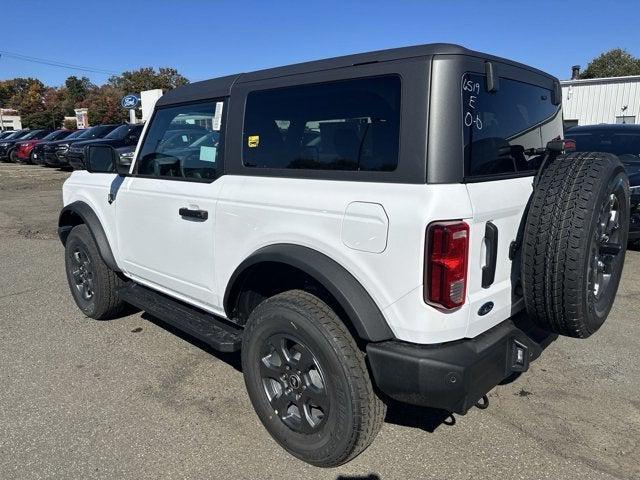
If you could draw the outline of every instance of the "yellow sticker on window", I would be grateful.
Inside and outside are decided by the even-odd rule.
[[[252,136],[248,136],[248,146],[249,148],[253,148],[258,147],[259,143],[259,135],[250,135]]]

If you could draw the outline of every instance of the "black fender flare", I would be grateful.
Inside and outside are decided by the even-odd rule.
[[[73,227],[80,224],[85,224],[89,229],[97,246],[101,256],[106,265],[111,269],[118,272],[121,271],[116,262],[111,248],[108,241],[107,237],[98,217],[90,205],[81,201],[76,201],[64,207],[61,211],[58,223],[58,235],[63,245],[65,245],[68,235]]]
[[[370,295],[355,277],[345,268],[324,254],[310,248],[293,244],[275,244],[261,248],[245,259],[236,269],[230,278],[225,291],[223,305],[227,313],[232,312],[237,288],[236,283],[247,269],[262,262],[273,262],[285,264],[303,271],[324,287],[333,297],[344,311],[360,338],[372,342],[376,342],[393,339],[394,336],[382,313]]]

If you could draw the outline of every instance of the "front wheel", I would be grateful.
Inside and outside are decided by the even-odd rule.
[[[324,467],[338,466],[357,456],[373,441],[383,423],[386,407],[374,392],[364,359],[353,338],[334,312],[324,302],[307,292],[292,290],[267,299],[252,312],[245,329],[242,348],[242,365],[248,394],[261,421],[275,440],[293,455],[313,465]]]
[[[101,257],[94,239],[88,227],[83,224],[74,227],[68,235],[65,246],[65,261],[66,273],[71,293],[77,305],[87,317],[97,319],[105,319],[114,317],[122,311],[125,304],[118,298],[117,289],[124,285],[123,280],[105,264]]]

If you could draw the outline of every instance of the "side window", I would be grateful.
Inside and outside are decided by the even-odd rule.
[[[463,100],[462,125],[464,136],[465,176],[474,176],[511,174],[535,171],[541,162],[539,156],[532,155],[529,149],[542,147],[550,140],[562,134],[561,122],[556,130],[552,128],[548,129],[542,127],[555,120],[560,112],[560,107],[553,105],[550,90],[537,86],[513,80],[500,78],[497,92],[486,92],[485,87],[485,76],[478,74],[465,74],[462,83],[462,94]],[[551,134],[552,138],[541,138]]]
[[[245,166],[259,168],[325,170],[373,171],[394,171],[398,164],[400,108],[400,78],[396,76],[383,76],[251,92],[248,96],[246,105],[243,138],[243,162]]]
[[[144,140],[137,162],[136,171],[137,175],[200,181],[213,181],[217,176],[217,163],[222,150],[221,127],[224,102],[211,100],[199,103],[158,109],[155,113]]]

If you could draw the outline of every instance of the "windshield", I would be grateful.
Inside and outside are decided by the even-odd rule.
[[[74,131],[67,136],[66,139],[72,139],[81,138],[81,134],[82,136],[86,131],[86,129],[80,129],[82,130],[78,130]]]
[[[103,138],[106,134],[110,132],[116,128],[116,126],[112,125],[101,125],[94,127],[90,130],[92,130],[91,135],[87,137],[82,137],[85,138]]]
[[[64,130],[57,130],[50,133],[42,138],[43,141],[52,141],[58,139],[64,138],[66,131]]]
[[[99,127],[100,126],[96,126],[83,130],[81,134],[74,138],[80,139],[95,138],[96,132]]]
[[[576,151],[596,151],[610,153],[617,155],[623,163],[627,163],[640,164],[640,132],[622,132],[614,130],[606,130],[594,130],[587,132],[575,132],[567,131],[564,137],[575,141],[576,147]]]
[[[123,124],[113,130],[107,135],[103,138],[110,139],[124,139],[134,127],[131,125]]]
[[[23,139],[27,138],[28,135],[32,133],[33,132],[27,131],[18,131],[13,134],[6,137],[6,140],[10,140]]]
[[[31,139],[38,136],[42,131],[40,130],[36,130],[28,132],[28,134],[22,137],[21,138],[21,139],[26,140]]]

